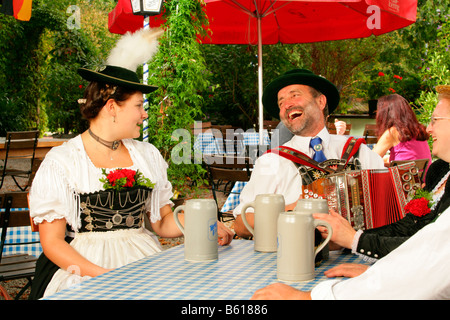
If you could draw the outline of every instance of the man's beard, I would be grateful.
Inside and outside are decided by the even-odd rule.
[[[313,118],[316,116],[315,108],[317,107],[314,101],[310,101],[303,107],[297,106],[299,107],[294,107],[285,112],[285,117],[286,121],[283,121],[285,125],[294,135],[306,136],[310,135],[308,133],[309,130],[314,127],[314,123],[319,120]],[[302,112],[301,121],[294,121],[294,123],[290,123],[288,114],[294,110],[298,110]]]
[[[303,136],[302,135],[304,134],[302,134],[306,129],[310,127],[310,122],[311,122],[309,118],[304,118],[302,122],[293,124],[289,122],[285,123],[285,126],[295,135]]]

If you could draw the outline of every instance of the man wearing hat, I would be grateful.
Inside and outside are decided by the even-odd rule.
[[[339,103],[340,97],[337,88],[328,80],[305,69],[295,69],[287,72],[274,80],[265,88],[262,99],[265,109],[274,116],[279,117],[282,122],[295,136],[282,146],[311,158],[313,163],[328,163],[341,159],[348,138],[340,135],[329,135],[325,125],[327,115],[335,110]],[[240,215],[243,205],[253,201],[258,194],[281,194],[285,197],[286,210],[293,210],[302,192],[302,178],[299,173],[299,169],[295,162],[281,156],[279,152],[268,152],[259,158],[255,163],[251,178],[240,195],[240,204],[234,209],[235,221],[235,232],[240,236],[246,237],[251,235],[245,226]],[[381,157],[369,149],[365,144],[361,144],[356,154],[349,159],[349,163],[355,162],[359,164],[358,169],[383,169],[384,165]],[[253,226],[253,213],[248,213],[247,220]]]

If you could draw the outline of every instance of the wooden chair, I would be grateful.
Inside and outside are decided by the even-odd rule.
[[[337,131],[334,122],[327,122],[327,129],[330,134],[337,134]],[[344,135],[350,135],[350,133],[352,125],[351,123],[346,123],[346,129],[344,133]]]
[[[242,181],[244,182],[249,181],[253,165],[249,157],[223,156],[210,156],[204,155],[204,161],[207,169],[212,192],[215,200],[218,205],[217,196],[216,192],[221,192],[227,196],[233,193],[232,188],[237,181]],[[225,218],[229,218],[227,221],[234,219],[232,212],[222,212],[218,206],[218,208],[218,219],[225,222]]]
[[[421,182],[422,181],[423,183],[423,173],[426,171],[429,160],[430,159],[418,159],[416,160],[395,160],[390,162],[389,165],[391,167],[400,165],[406,163],[414,162],[419,171],[418,175]]]
[[[367,144],[375,144],[378,142],[378,138],[376,135],[376,128],[377,130],[376,124],[366,124],[365,127],[363,136],[366,141]]]
[[[2,230],[0,246],[0,281],[11,280],[25,278],[29,281],[27,283],[15,297],[16,300],[20,298],[25,291],[31,286],[33,277],[34,277],[37,258],[28,254],[3,255],[3,250],[5,246],[13,246],[30,244],[34,243],[38,243],[38,241],[31,242],[5,243],[8,227],[30,226],[30,220],[28,208],[27,193],[28,192],[18,191],[16,192],[9,192],[0,194],[1,208],[5,210],[1,214],[0,221]],[[22,208],[22,210],[15,211],[11,210],[17,208]]]
[[[32,131],[27,131],[7,132],[5,144],[6,153],[3,165],[1,180],[0,185],[0,190],[3,185],[6,176],[11,176],[15,183],[21,191],[25,191],[28,186],[28,182],[23,188],[16,179],[19,178],[29,178],[32,171],[32,168],[35,157],[36,148],[39,135],[39,130],[34,130]],[[21,170],[12,168],[12,166],[8,166],[8,162],[14,164],[14,160],[22,160],[29,161],[26,169]]]

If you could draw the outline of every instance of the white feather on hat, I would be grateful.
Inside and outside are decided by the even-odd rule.
[[[156,28],[152,29],[141,29],[133,33],[128,32],[118,40],[115,47],[111,51],[106,64],[109,65],[121,67],[135,72],[138,66],[150,60],[157,51],[159,43],[158,39],[164,31],[160,28]]]

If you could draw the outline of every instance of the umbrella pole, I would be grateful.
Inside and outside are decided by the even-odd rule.
[[[143,122],[143,141],[148,142],[149,135],[148,130],[149,132],[148,122],[148,118],[145,118]],[[143,82],[144,84],[148,84],[148,77],[149,73],[148,66],[147,62],[143,64]],[[148,114],[149,105],[148,101],[147,96],[148,95],[144,94],[144,103],[143,105],[144,109]],[[144,26],[143,24],[144,29],[149,29],[149,16],[145,14],[144,19]]]
[[[259,117],[258,115],[259,127],[259,145],[263,145],[263,107],[262,100],[263,82],[262,49],[261,23],[261,17],[258,13],[257,20],[258,42],[258,109]]]

